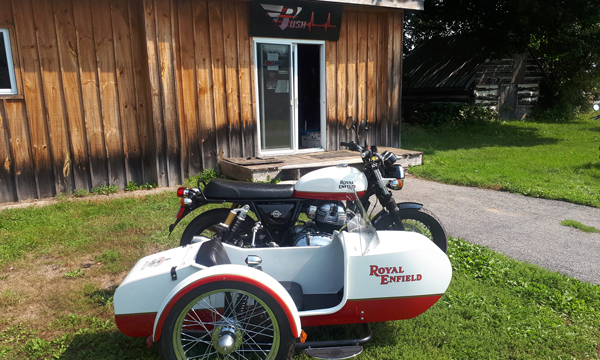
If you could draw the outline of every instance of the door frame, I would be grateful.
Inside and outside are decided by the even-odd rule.
[[[270,155],[286,155],[327,151],[326,103],[326,74],[325,70],[326,64],[325,60],[326,42],[321,40],[284,39],[278,38],[271,38],[253,37],[254,74],[254,84],[255,102],[257,105],[255,110],[256,122],[257,156]],[[293,92],[292,110],[293,118],[293,126],[292,149],[287,149],[263,150],[261,140],[261,113],[262,105],[259,93],[259,69],[257,49],[257,43],[262,43],[290,45],[292,52],[291,56],[292,62],[290,65],[293,71],[292,82],[289,89]],[[298,85],[297,48],[297,44],[311,44],[320,46],[320,123],[321,131],[321,148],[299,149],[298,122]]]

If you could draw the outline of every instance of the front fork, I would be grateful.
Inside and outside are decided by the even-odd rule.
[[[378,185],[378,189],[377,193],[381,204],[390,213],[391,219],[396,225],[397,230],[405,231],[405,229],[403,225],[401,216],[400,215],[400,211],[396,202],[392,195],[384,183],[382,175],[379,169],[374,169],[374,173],[377,180]]]

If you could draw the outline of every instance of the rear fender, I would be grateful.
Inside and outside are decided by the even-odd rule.
[[[236,281],[246,283],[256,287],[266,292],[280,305],[284,312],[290,325],[292,334],[296,337],[300,337],[301,329],[301,324],[299,314],[294,302],[289,294],[280,283],[269,275],[261,271],[241,265],[218,265],[197,272],[187,278],[179,284],[167,295],[160,308],[155,319],[153,333],[153,341],[157,342],[160,338],[164,324],[169,313],[172,308],[181,298],[194,289],[207,284],[220,281]]]
[[[387,216],[388,218],[389,214],[386,210],[382,210],[373,217],[372,222],[372,223],[376,229],[380,229],[378,226],[379,223],[383,221],[387,221]],[[418,210],[422,208],[424,204],[409,202],[405,202],[401,203],[397,204],[399,210],[408,209],[413,209]]]
[[[205,201],[200,201],[187,206],[185,206],[182,214],[176,218],[175,222],[169,226],[169,235],[170,235],[179,222],[189,214],[196,209],[205,205],[209,203]]]

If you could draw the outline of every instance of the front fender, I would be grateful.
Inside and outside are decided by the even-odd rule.
[[[374,227],[379,230],[383,230],[384,229],[377,226],[383,221],[386,222],[385,228],[387,228],[387,216],[388,218],[389,214],[386,210],[382,210],[374,216],[371,221]],[[405,202],[397,204],[399,210],[408,209],[413,209],[418,210],[422,208],[423,204],[411,202]]]
[[[169,313],[172,308],[181,298],[194,289],[207,284],[219,281],[234,281],[243,282],[256,287],[266,292],[280,305],[284,312],[290,325],[292,334],[296,337],[300,337],[301,329],[301,324],[299,314],[294,302],[289,294],[280,283],[269,275],[261,271],[241,265],[218,265],[197,272],[187,278],[179,284],[167,295],[160,308],[155,319],[153,331],[153,341],[157,342],[160,338],[163,326]]]

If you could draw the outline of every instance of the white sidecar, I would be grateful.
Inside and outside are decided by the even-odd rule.
[[[245,359],[286,359],[291,357],[297,339],[304,342],[303,327],[410,319],[423,313],[440,299],[451,281],[452,269],[446,254],[427,238],[417,233],[396,231],[375,232],[358,200],[352,205],[356,208],[343,230],[334,234],[331,242],[323,246],[303,246],[280,248],[243,248],[221,243],[218,239],[198,238],[199,242],[145,257],[136,264],[115,293],[114,306],[117,326],[125,335],[149,337],[154,342],[159,342],[164,357],[168,359],[203,359],[222,358]]]

